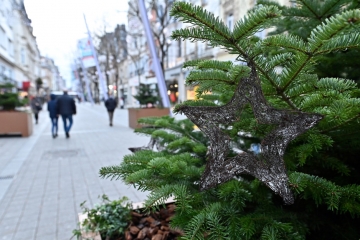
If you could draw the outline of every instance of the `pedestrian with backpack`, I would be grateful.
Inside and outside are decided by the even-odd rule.
[[[112,126],[113,126],[113,118],[114,112],[116,108],[117,104],[116,100],[111,96],[105,101],[105,105],[108,112],[109,118],[109,125]]]
[[[57,114],[61,115],[64,125],[64,130],[67,138],[71,137],[70,136],[69,132],[73,123],[73,117],[76,113],[76,107],[74,99],[72,98],[68,95],[68,91],[66,89],[63,91],[63,95],[58,98],[56,106],[57,108]]]

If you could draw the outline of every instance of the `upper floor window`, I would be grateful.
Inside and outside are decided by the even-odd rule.
[[[9,38],[8,40],[8,51],[9,55],[13,57],[14,55],[14,47],[13,43]]]
[[[0,46],[3,46],[1,47],[6,48],[7,46],[7,38],[5,34],[5,30],[4,29],[0,27]]]
[[[20,51],[20,56],[21,62],[24,66],[26,63],[26,52],[24,48],[22,47]]]
[[[231,14],[228,14],[227,19],[227,24],[228,28],[232,31],[234,26],[234,20],[232,12]]]
[[[0,75],[4,75],[5,74],[5,70],[6,70],[5,66],[0,65]]]
[[[15,17],[11,10],[8,9],[7,12],[6,17],[7,23],[10,28],[12,28],[13,24],[13,18]]]
[[[177,41],[178,45],[177,43],[178,47],[177,45],[178,48],[177,51],[178,49],[177,53],[177,57],[181,57],[182,53],[181,49],[182,51],[182,41],[180,40]]]
[[[134,38],[134,47],[137,48],[138,48],[138,43],[137,38]]]

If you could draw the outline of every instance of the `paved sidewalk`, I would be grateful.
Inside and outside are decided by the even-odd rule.
[[[71,238],[73,229],[77,228],[77,213],[81,212],[79,205],[86,200],[89,207],[100,202],[98,195],[107,194],[113,200],[126,195],[133,202],[144,201],[146,194],[124,184],[120,181],[100,180],[98,172],[101,167],[119,164],[125,154],[130,154],[129,147],[145,146],[148,142],[148,138],[134,134],[132,129],[128,128],[127,110],[116,109],[114,119],[114,127],[109,127],[107,113],[104,106],[84,104],[77,104],[78,114],[74,116],[74,124],[70,133],[70,139],[65,139],[62,122],[59,118],[59,135],[57,139],[52,139],[50,132],[50,120],[46,111],[40,113],[39,125],[34,125],[34,134],[28,138],[0,138],[0,240],[8,239],[15,240],[67,240]]]

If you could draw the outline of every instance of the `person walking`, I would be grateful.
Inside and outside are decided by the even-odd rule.
[[[58,98],[56,106],[57,112],[57,114],[60,114],[62,118],[66,135],[66,138],[69,138],[70,136],[69,132],[73,123],[73,120],[72,115],[76,115],[76,107],[74,99],[69,96],[67,90],[64,90],[62,96]],[[69,124],[66,124],[68,120]]]
[[[59,135],[57,134],[58,130],[58,119],[57,108],[56,95],[52,94],[50,96],[50,101],[48,101],[47,106],[49,112],[49,116],[51,120],[52,124],[52,134],[53,138],[55,138]]]
[[[37,125],[38,123],[38,119],[39,113],[42,109],[42,105],[41,100],[38,96],[34,97],[31,101],[31,106],[32,112],[34,113],[34,117],[35,119]]]
[[[114,112],[116,108],[117,104],[116,100],[111,96],[105,101],[105,105],[107,109],[109,117],[109,125],[112,126],[113,126],[112,121],[113,123],[113,118]]]

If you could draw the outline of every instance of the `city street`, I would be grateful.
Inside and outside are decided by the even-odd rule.
[[[53,140],[50,130],[51,126],[45,104],[40,114],[39,124],[35,125],[32,136],[28,138],[0,138],[0,239],[23,240],[50,240],[54,239],[67,240],[72,237],[72,230],[77,227],[78,214],[81,210],[79,205],[86,200],[88,208],[99,202],[98,195],[107,194],[112,201],[126,195],[132,202],[143,201],[146,197],[146,193],[139,191],[119,181],[112,181],[99,178],[99,169],[103,166],[115,165],[121,162],[124,155],[130,154],[129,147],[138,147],[146,145],[150,139],[146,137],[137,135],[128,126],[127,110],[116,109],[114,119],[114,127],[109,126],[107,113],[103,105],[91,105],[87,103],[77,104],[77,113],[74,117],[74,123],[70,133],[70,138],[66,140],[61,119],[59,119],[59,136]]]

